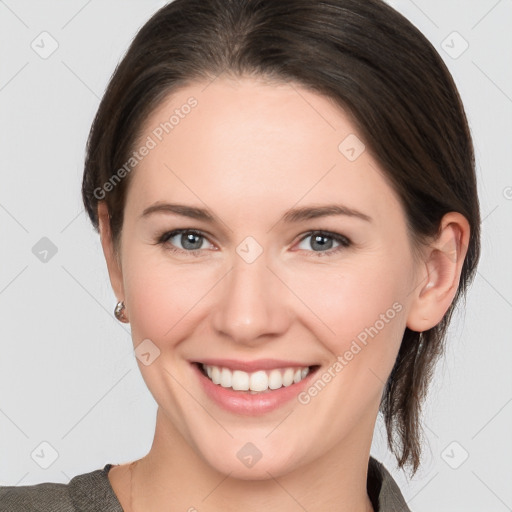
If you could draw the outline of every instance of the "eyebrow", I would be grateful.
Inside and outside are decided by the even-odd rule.
[[[282,218],[285,223],[294,223],[306,220],[327,216],[341,215],[358,218],[368,222],[372,221],[371,217],[355,209],[341,205],[333,204],[328,205],[294,208],[286,211]],[[144,209],[140,217],[144,218],[156,213],[170,213],[208,222],[215,222],[215,217],[206,209],[179,204],[158,202]]]

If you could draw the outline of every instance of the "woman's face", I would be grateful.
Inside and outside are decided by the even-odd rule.
[[[210,83],[198,83],[179,90],[149,116],[139,143],[138,160],[128,189],[120,249],[121,272],[117,296],[125,300],[141,372],[161,411],[160,419],[179,432],[197,455],[214,468],[233,477],[256,479],[280,475],[326,456],[369,448],[383,387],[393,366],[413,303],[413,292],[419,284],[418,265],[413,257],[403,209],[348,117],[327,98],[296,85],[268,85],[250,78],[234,81],[220,78]],[[221,378],[224,385],[214,384],[198,370],[197,362],[232,370],[209,369],[213,378]],[[262,393],[234,390],[228,386],[281,387],[283,376],[288,385]],[[304,380],[290,384],[290,378],[302,377],[301,368],[314,367]]]

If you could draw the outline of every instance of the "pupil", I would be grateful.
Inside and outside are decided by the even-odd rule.
[[[323,235],[317,235],[313,237],[311,244],[312,249],[316,250],[318,249],[322,250],[323,249],[330,249],[332,246],[333,242],[331,238]],[[315,246],[316,243],[316,248]]]
[[[199,235],[192,233],[183,233],[181,239],[182,244],[185,249],[190,249],[192,250],[197,249],[201,247],[201,240]]]

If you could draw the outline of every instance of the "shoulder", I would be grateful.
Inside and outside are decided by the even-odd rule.
[[[69,495],[68,488],[68,484],[50,483],[39,483],[41,484],[22,486],[4,486],[0,487],[0,512],[30,512],[49,511],[62,512],[74,511]]]
[[[389,472],[382,463],[371,457],[370,458],[368,470],[367,489],[374,508],[376,512],[411,512],[397,484]]]
[[[69,484],[47,482],[28,486],[0,486],[0,512],[123,512],[121,507],[108,480],[108,472],[112,465],[108,463],[104,468],[76,476],[70,480]]]

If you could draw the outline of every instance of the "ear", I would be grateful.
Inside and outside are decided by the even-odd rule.
[[[101,243],[107,266],[111,285],[116,296],[120,300],[124,300],[124,291],[122,271],[119,255],[115,253],[110,225],[110,219],[108,209],[105,201],[100,201],[98,204],[98,216],[100,236]]]
[[[434,327],[441,321],[452,302],[459,286],[460,277],[469,242],[470,230],[468,221],[462,214],[455,212],[449,212],[443,217],[438,235],[424,250],[419,275],[419,280],[416,288],[413,293],[414,297],[407,319],[407,327],[413,331],[422,332]]]

